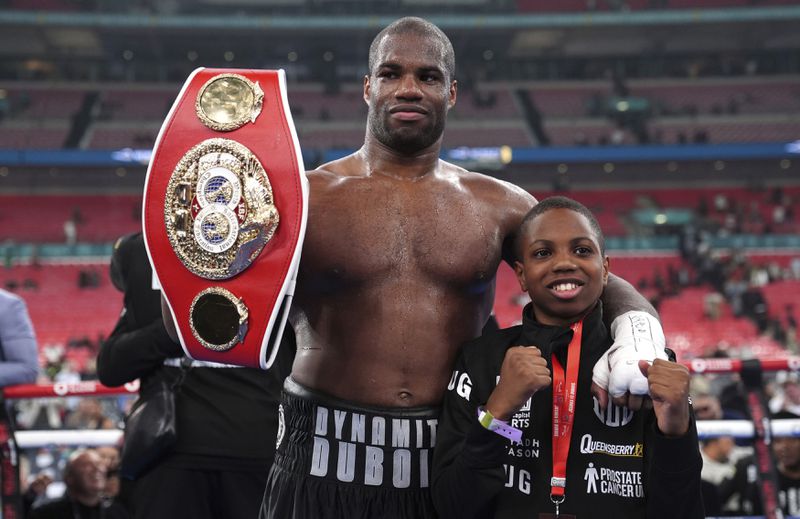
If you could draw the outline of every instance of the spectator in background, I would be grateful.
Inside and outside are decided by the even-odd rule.
[[[123,507],[104,498],[104,494],[107,481],[106,472],[107,467],[100,455],[93,449],[77,450],[71,455],[64,471],[64,481],[66,485],[66,494],[57,500],[34,507],[27,519],[129,519],[130,515]]]
[[[62,398],[46,398],[24,399],[17,404],[17,415],[16,420],[17,424],[20,429],[34,430],[49,429],[59,429],[63,427],[63,415],[65,407]],[[37,383],[44,384],[52,383],[52,380],[43,373],[37,380]]]
[[[38,371],[38,356],[37,345],[33,328],[25,303],[19,296],[4,290],[0,288],[0,387],[26,383],[33,383],[36,379]]]
[[[714,291],[705,295],[704,300],[704,313],[706,318],[716,321],[721,317],[722,307],[724,300],[723,296],[718,292]]]
[[[742,296],[741,301],[742,306],[741,310],[743,315],[751,319],[757,326],[759,333],[763,333],[767,329],[768,306],[762,290],[759,286],[751,282],[749,286]]]
[[[65,238],[65,242],[69,247],[73,247],[77,242],[77,227],[75,222],[70,218],[65,221],[63,225],[63,230]]]
[[[793,257],[790,261],[789,269],[791,273],[791,278],[796,280],[800,280],[800,256],[796,257]]]
[[[108,445],[95,448],[106,466],[106,474],[107,480],[104,495],[110,498],[116,498],[120,492],[120,477],[119,473],[120,463],[120,451],[116,446]]]
[[[41,471],[29,480],[21,478],[21,480],[27,482],[27,488],[25,488],[22,496],[23,508],[23,517],[30,517],[30,510],[42,500],[46,493],[47,488],[53,481],[52,476],[46,471]]]
[[[772,441],[772,452],[775,459],[778,484],[778,501],[780,508],[784,515],[793,516],[800,514],[800,437],[774,437]],[[720,488],[721,495],[732,495],[734,507],[729,512],[739,515],[757,515],[764,514],[758,490],[756,461],[752,456],[740,460],[736,465],[736,473],[734,478],[723,482]],[[800,419],[800,415],[784,411],[771,415],[772,420],[789,419]]]
[[[796,373],[779,372],[776,377],[778,384],[775,393],[769,402],[769,408],[771,412],[776,413],[783,411],[787,411],[795,414],[800,415],[800,380]]]
[[[115,429],[115,422],[110,418],[104,415],[101,403],[96,397],[84,397],[79,400],[75,409],[65,420],[66,429],[88,429],[92,430],[101,429]]]
[[[721,436],[707,439],[701,440],[701,455],[703,459],[703,467],[701,473],[702,479],[711,483],[716,486],[720,484],[723,480],[731,478],[734,476],[735,467],[732,455],[736,446],[733,437],[729,436]]]
[[[795,317],[794,304],[789,303],[784,306],[785,313],[786,346],[788,350],[795,354],[798,352],[798,337],[797,333],[798,329],[798,323]]]
[[[722,512],[722,500],[724,496],[720,496],[719,487],[721,482],[734,477],[735,473],[735,464],[731,456],[735,446],[735,442],[732,436],[722,436],[713,438],[705,439],[700,442],[700,450],[703,462],[701,474],[704,506],[706,516],[716,516]]]

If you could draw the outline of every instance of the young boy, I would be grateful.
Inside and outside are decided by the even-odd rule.
[[[480,337],[464,346],[458,359],[445,398],[433,464],[433,497],[440,518],[595,518],[602,517],[691,519],[704,517],[700,474],[702,465],[695,426],[688,403],[689,373],[683,366],[664,360],[640,361],[639,368],[647,378],[653,407],[634,412],[612,404],[603,410],[590,393],[592,367],[612,343],[603,321],[599,298],[608,277],[608,261],[604,249],[604,239],[596,219],[586,207],[562,196],[542,200],[525,218],[518,232],[516,274],[521,287],[533,300],[523,311],[523,324]]]

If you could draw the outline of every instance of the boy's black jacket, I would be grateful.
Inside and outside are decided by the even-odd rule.
[[[554,353],[565,366],[567,347],[572,337],[571,328],[542,325],[533,320],[530,305],[523,311],[523,324],[486,335],[466,344],[460,353],[446,395],[439,428],[433,468],[433,498],[442,519],[495,518],[499,519],[536,518],[538,513],[554,513],[555,509],[549,497],[552,468],[551,428],[552,408],[552,388],[538,391],[527,405],[511,419],[511,423],[524,431],[522,445],[515,445],[509,440],[483,428],[477,420],[477,407],[485,404],[497,381],[506,350],[513,345],[538,346],[552,370],[551,357]],[[700,474],[702,465],[694,420],[684,438],[670,439],[657,432],[654,411],[631,412],[612,405],[601,411],[590,393],[592,367],[612,343],[603,321],[600,303],[584,320],[576,409],[567,470],[566,500],[560,507],[561,514],[572,514],[579,518],[617,517],[678,518],[704,518]]]

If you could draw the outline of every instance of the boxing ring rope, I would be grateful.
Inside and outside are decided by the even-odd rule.
[[[72,383],[34,384],[26,384],[6,387],[2,390],[4,399],[23,399],[53,397],[82,396],[100,396],[130,394],[138,393],[140,381],[136,380],[119,387],[111,387],[105,386],[97,381],[83,381]]]
[[[138,394],[140,383],[136,380],[119,387],[108,387],[96,381],[83,381],[72,383],[34,384],[27,384],[7,387],[3,391],[3,397],[7,400],[13,400],[43,398],[87,396],[98,397],[132,394]],[[60,430],[30,430],[16,431],[14,435],[17,447],[24,448],[42,447],[53,445],[86,446],[117,445],[122,436],[123,430]]]
[[[680,362],[694,374],[739,374],[748,392],[748,404],[756,420],[702,420],[697,422],[698,435],[701,439],[723,436],[755,440],[756,455],[769,460],[770,470],[761,474],[764,479],[762,491],[767,493],[764,503],[773,503],[777,488],[774,484],[774,463],[767,448],[772,437],[800,436],[800,419],[769,420],[764,401],[762,378],[763,372],[785,371],[800,371],[800,356],[783,358],[765,359],[698,358]],[[55,445],[84,446],[118,445],[123,434],[123,430],[39,430],[13,431],[8,416],[3,412],[0,418],[0,475],[3,481],[1,494],[2,502],[2,518],[13,519],[21,517],[15,504],[19,502],[20,493],[17,449],[46,447]],[[6,387],[2,391],[2,398],[6,400],[70,397],[98,397],[137,394],[140,381],[136,380],[123,386],[112,388],[95,381],[82,381],[73,383],[29,384]],[[774,511],[763,516],[769,519],[779,517]],[[15,484],[9,485],[9,478],[13,478]]]
[[[791,356],[791,357],[771,359],[745,359],[747,360],[728,358],[697,358],[679,362],[688,368],[690,372],[696,374],[717,373],[721,374],[742,373],[751,370],[755,370],[763,372],[786,371],[800,371],[800,356]]]
[[[19,448],[47,447],[53,445],[86,446],[117,445],[122,435],[122,430],[63,430],[15,431],[6,405],[0,405],[0,481],[0,519],[17,519],[22,518],[20,474],[19,476]],[[73,383],[29,384],[7,387],[2,390],[2,399],[6,401],[11,400],[60,397],[93,396],[98,397],[139,393],[139,381],[137,380],[116,388],[107,387],[96,381],[82,381]]]
[[[756,483],[766,519],[782,519],[783,515],[779,507],[779,494],[778,473],[774,456],[770,447],[775,430],[774,425],[770,419],[766,395],[764,391],[763,375],[765,371],[777,371],[781,370],[796,371],[800,365],[800,356],[774,359],[732,359],[728,358],[718,359],[693,359],[684,363],[692,373],[735,373],[739,375],[746,399],[746,404],[750,412],[754,455],[757,474]]]

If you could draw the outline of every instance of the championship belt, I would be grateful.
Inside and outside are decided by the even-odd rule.
[[[170,309],[185,354],[193,359],[268,369],[276,356],[293,294],[307,218],[308,183],[287,99],[284,70],[199,69],[190,74],[161,128],[148,169],[144,198],[144,238],[154,273]]]

